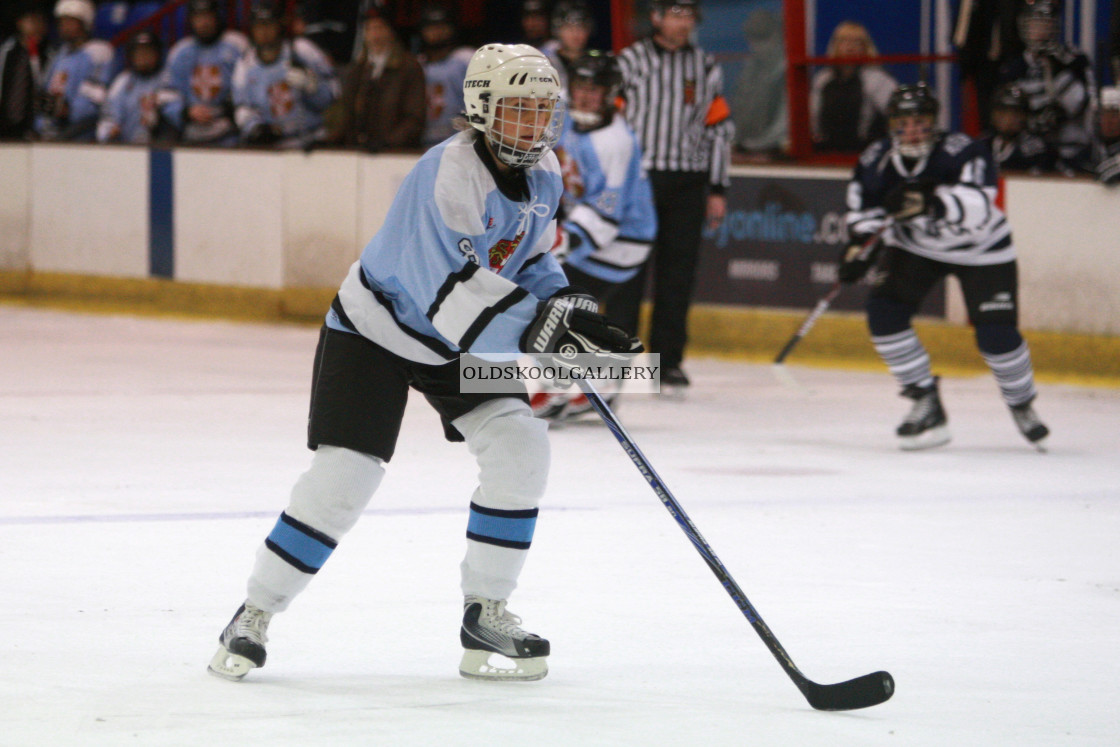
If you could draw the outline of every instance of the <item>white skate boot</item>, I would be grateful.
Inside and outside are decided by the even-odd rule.
[[[236,681],[240,680],[253,668],[263,667],[266,659],[267,628],[273,613],[266,612],[246,601],[240,607],[219,637],[220,647],[212,659],[208,667],[210,673],[223,678]]]
[[[531,681],[541,679],[547,675],[547,657],[550,652],[549,642],[538,635],[527,633],[519,627],[522,619],[505,610],[506,601],[486,599],[478,596],[466,596],[464,603],[464,614],[460,637],[464,652],[460,665],[461,676],[474,679]],[[491,665],[491,655],[506,659]]]

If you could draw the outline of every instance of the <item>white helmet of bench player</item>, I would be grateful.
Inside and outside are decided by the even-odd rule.
[[[464,83],[464,96],[467,122],[485,135],[496,157],[510,167],[521,169],[530,167],[542,158],[555,144],[562,128],[563,114],[559,77],[554,67],[542,53],[528,45],[487,44],[475,52],[467,68]]]

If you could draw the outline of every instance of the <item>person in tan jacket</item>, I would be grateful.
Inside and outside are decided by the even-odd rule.
[[[344,74],[341,96],[330,119],[330,142],[371,151],[419,148],[426,117],[425,80],[422,67],[417,59],[403,47],[396,35],[390,19],[381,8],[375,7],[369,10],[364,21],[362,51]]]

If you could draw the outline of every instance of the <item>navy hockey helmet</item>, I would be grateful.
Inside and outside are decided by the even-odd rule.
[[[456,23],[455,17],[451,10],[443,5],[435,4],[428,4],[421,10],[417,24],[419,28],[443,24],[455,27]]]
[[[701,20],[700,0],[654,0],[651,4],[651,11],[655,13],[662,14],[673,12],[675,9],[679,12],[684,10],[691,11],[697,22]]]
[[[1025,113],[1029,112],[1029,103],[1026,95],[1020,86],[1014,83],[1007,83],[995,91],[991,104],[991,110],[1004,110],[1017,111]]]
[[[283,19],[283,12],[274,0],[258,0],[251,6],[249,23],[281,23]]]
[[[575,62],[570,72],[569,82],[570,114],[577,128],[585,131],[609,124],[615,109],[615,100],[622,82],[622,76],[616,58],[610,53],[593,50],[586,53]],[[577,105],[577,95],[575,89],[578,84],[589,84],[602,88],[602,102],[597,110],[589,111]]]
[[[187,4],[187,14],[212,13],[220,17],[222,16],[221,9],[218,0],[190,0]]]
[[[921,158],[930,152],[938,135],[937,120],[940,110],[940,104],[930,87],[924,83],[900,85],[891,95],[887,105],[888,127],[891,136],[893,148],[901,155],[910,158]],[[906,126],[906,120],[911,117],[926,117],[927,121],[919,125],[920,134],[916,139]]]
[[[568,25],[580,25],[586,27],[592,34],[596,25],[587,4],[574,0],[557,3],[552,13],[551,26],[553,35],[557,35],[562,27]]]

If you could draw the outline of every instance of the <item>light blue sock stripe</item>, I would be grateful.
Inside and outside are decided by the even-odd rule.
[[[281,520],[276,523],[267,539],[293,558],[309,568],[317,570],[323,565],[334,549]]]
[[[526,543],[531,542],[535,529],[536,517],[520,518],[503,517],[484,514],[471,510],[468,525],[468,533],[507,542]]]

